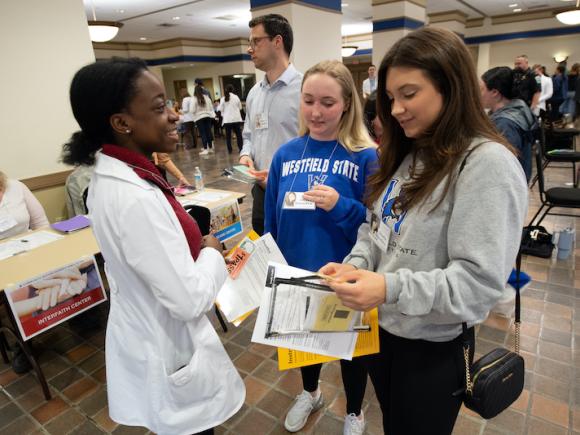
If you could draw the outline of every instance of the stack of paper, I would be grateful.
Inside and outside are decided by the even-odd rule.
[[[243,165],[235,165],[234,167],[228,168],[224,170],[224,175],[232,179],[246,183],[251,184],[255,183],[260,180],[255,176],[250,173],[250,167]]]

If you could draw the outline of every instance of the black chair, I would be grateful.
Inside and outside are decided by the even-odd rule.
[[[573,184],[576,188],[578,183],[576,167],[576,163],[580,161],[580,152],[575,151],[574,144],[574,137],[577,133],[573,130],[567,131],[564,129],[555,129],[552,125],[545,122],[540,122],[539,143],[544,160],[543,169],[553,162],[560,163],[570,163],[573,171]],[[538,178],[536,174],[536,178],[532,184],[532,188]]]
[[[184,208],[197,223],[203,236],[208,235],[210,231],[211,213],[209,209],[205,207],[196,205],[186,205]]]
[[[580,189],[573,187],[556,187],[545,190],[545,183],[543,171],[543,165],[541,151],[536,147],[535,154],[537,173],[537,179],[539,188],[540,198],[542,204],[539,209],[530,222],[528,226],[534,225],[538,226],[548,214],[552,215],[563,216],[580,217],[576,215],[570,214],[550,213],[551,208],[580,208]],[[545,210],[537,222],[534,222],[545,207]]]
[[[210,234],[211,211],[207,208],[202,206],[192,205],[186,205],[184,208],[197,223],[203,236]],[[219,322],[224,332],[228,332],[227,326],[216,304],[215,307],[215,312]]]

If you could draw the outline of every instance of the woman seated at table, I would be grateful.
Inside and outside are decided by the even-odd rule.
[[[32,230],[49,225],[46,214],[42,206],[26,185],[19,181],[12,179],[8,179],[4,173],[0,171],[0,240],[7,238]]]
[[[217,292],[228,276],[219,241],[213,235],[202,238],[198,225],[176,200],[170,185],[150,159],[153,152],[171,153],[179,140],[176,125],[178,117],[166,104],[163,85],[141,59],[115,59],[90,64],[77,72],[71,84],[70,99],[74,116],[81,128],[63,148],[63,161],[68,164],[96,164],[87,200],[92,228],[104,258],[111,296],[111,305],[106,334],[106,360],[109,415],[116,422],[131,426],[144,426],[157,433],[174,434],[213,433],[213,429],[235,414],[243,404],[245,396],[244,385],[205,313],[213,307]]]
[[[42,206],[26,185],[19,181],[14,179],[8,179],[4,173],[0,170],[0,240],[12,237],[25,232],[49,225],[48,219]],[[30,370],[31,366],[21,348],[17,346],[12,359],[12,366],[14,371],[19,374],[25,373]]]

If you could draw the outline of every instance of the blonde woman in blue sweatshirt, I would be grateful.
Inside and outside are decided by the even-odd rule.
[[[376,167],[377,155],[376,146],[369,136],[363,122],[361,106],[351,74],[343,64],[337,61],[324,61],[310,68],[303,77],[300,110],[301,115],[300,136],[283,145],[274,155],[268,177],[265,206],[265,228],[276,240],[289,265],[314,271],[331,261],[342,261],[354,245],[358,228],[367,216],[363,201],[366,179]],[[362,434],[365,426],[361,407],[366,385],[367,372],[359,358],[352,361],[340,361],[347,400],[347,413],[344,434]],[[318,383],[321,365],[302,367],[303,390],[286,416],[285,426],[288,431],[295,432],[303,428],[310,413],[322,407],[323,399]]]

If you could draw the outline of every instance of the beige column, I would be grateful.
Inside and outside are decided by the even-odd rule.
[[[373,12],[373,52],[372,56],[373,62],[378,67],[382,59],[387,52],[397,40],[414,30],[421,27],[425,24],[426,16],[425,10],[426,0],[372,0]]]
[[[287,18],[293,28],[294,42],[291,61],[299,71],[304,72],[319,61],[331,59],[342,60],[341,51],[341,29],[342,17],[340,0],[324,1],[309,1],[308,3],[295,0],[280,1],[276,0],[250,0],[252,17],[273,13],[279,14]],[[264,76],[256,71],[257,80]],[[318,3],[325,6],[317,6]]]
[[[449,11],[431,14],[428,17],[429,26],[442,28],[453,31],[463,38],[465,35],[465,30],[467,18],[467,14],[461,11],[457,10]]]
[[[481,43],[478,47],[477,68],[477,73],[479,77],[490,68],[490,59],[491,43]]]

